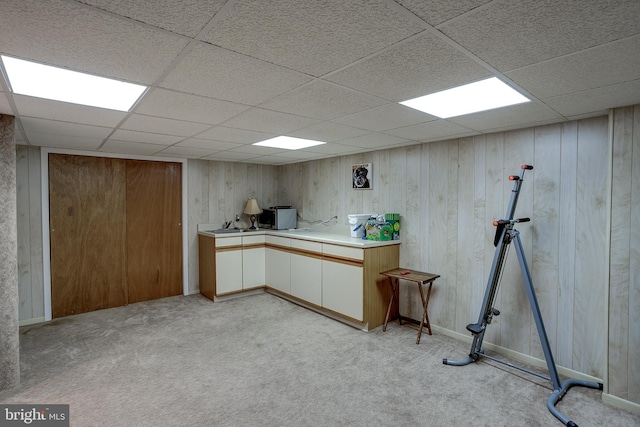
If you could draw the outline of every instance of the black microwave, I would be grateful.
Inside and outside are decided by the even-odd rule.
[[[285,229],[295,229],[297,225],[297,210],[289,206],[273,206],[275,207],[265,208],[259,216],[259,227],[264,228],[280,230]]]

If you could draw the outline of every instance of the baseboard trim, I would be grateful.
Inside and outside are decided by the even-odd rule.
[[[19,326],[25,326],[40,323],[45,322],[45,317],[43,316],[44,317],[39,317],[35,318],[20,320],[19,322]]]
[[[312,304],[308,304],[301,300],[272,288],[267,288],[265,292],[295,304],[319,314],[320,314],[349,326],[366,332],[369,331],[368,322],[360,322],[335,314],[330,310],[322,308]]]
[[[610,394],[603,393],[602,398],[603,402],[617,408],[629,411],[630,413],[640,414],[640,404],[632,402]]]
[[[528,355],[500,346],[484,341],[482,346],[486,349],[494,351],[512,359],[540,368],[547,370],[547,365],[545,360]],[[602,379],[595,377],[567,368],[556,365],[558,373],[565,376],[582,380],[603,383]],[[432,330],[445,335],[467,342],[471,345],[472,339],[471,335],[462,334],[458,332],[449,330],[432,324]],[[467,354],[461,356],[461,359],[466,358]]]

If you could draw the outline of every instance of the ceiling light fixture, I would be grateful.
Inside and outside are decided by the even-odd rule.
[[[321,141],[297,138],[285,136],[279,136],[274,138],[269,139],[252,144],[253,145],[292,150],[296,150],[324,144],[327,143]]]
[[[4,65],[12,92],[18,94],[90,106],[128,112],[148,87],[144,86],[87,74],[1,55],[2,61]]]
[[[530,100],[494,76],[488,79],[453,88],[401,102],[401,104],[443,119],[522,103],[531,101]]]

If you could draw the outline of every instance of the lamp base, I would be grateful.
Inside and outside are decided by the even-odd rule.
[[[256,216],[256,215],[251,215],[250,218],[252,224],[250,225],[252,226],[248,228],[252,230],[256,230],[259,229],[255,226]]]

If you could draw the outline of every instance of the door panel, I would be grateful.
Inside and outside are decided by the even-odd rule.
[[[50,231],[51,261],[52,318],[112,307],[121,306],[127,304],[126,285],[126,223],[125,219],[126,173],[125,161],[120,159],[54,154],[49,154]]]
[[[181,163],[127,160],[126,210],[127,226],[127,270],[128,298],[130,303],[182,294],[182,250],[181,199]]]

